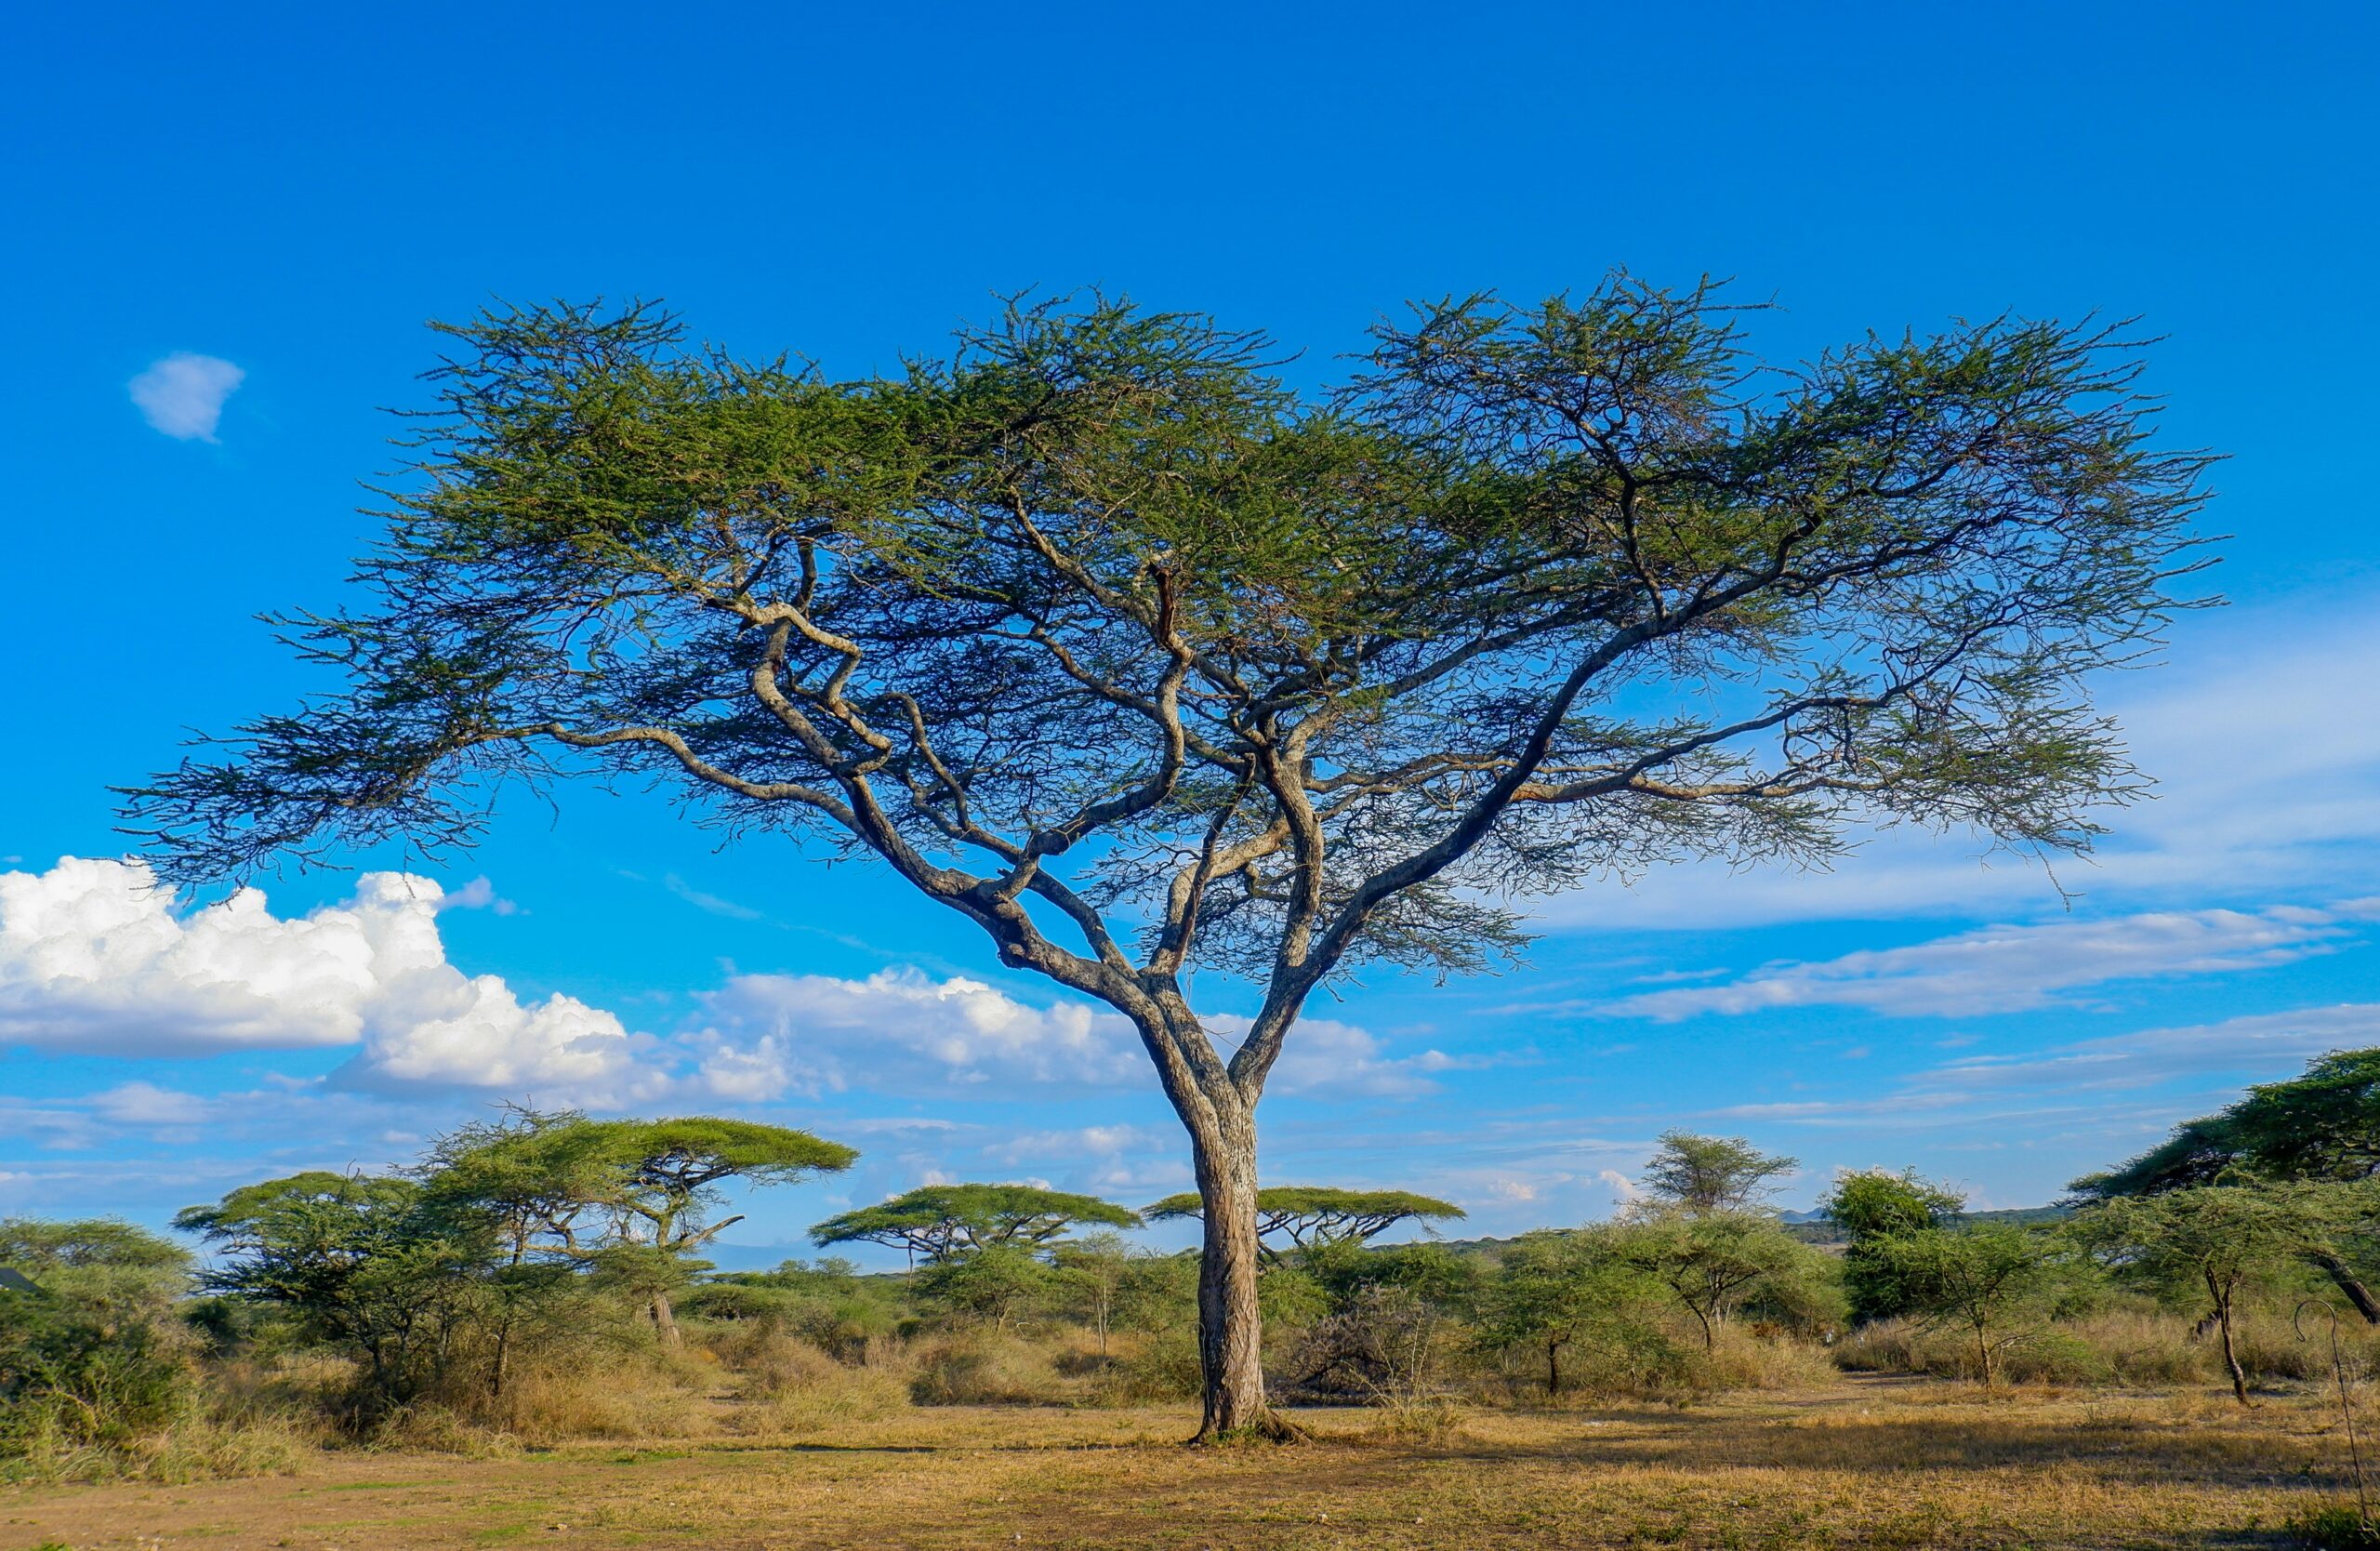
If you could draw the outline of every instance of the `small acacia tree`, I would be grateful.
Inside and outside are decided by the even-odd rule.
[[[1695,1213],[1753,1210],[1778,1187],[1772,1182],[1798,1167],[1797,1158],[1762,1154],[1743,1139],[1704,1136],[1677,1130],[1661,1134],[1659,1147],[1640,1181],[1646,1206]]]
[[[823,1247],[838,1243],[870,1242],[906,1249],[913,1260],[919,1255],[936,1265],[993,1247],[1038,1248],[1064,1239],[1076,1226],[1089,1224],[1113,1227],[1140,1227],[1142,1217],[1129,1209],[1094,1197],[1020,1185],[961,1184],[920,1186],[873,1206],[853,1210],[816,1225],[809,1231],[813,1243]]]
[[[2219,1332],[2222,1355],[2238,1403],[2250,1405],[2246,1373],[2237,1355],[2233,1326],[2241,1294],[2272,1279],[2292,1262],[2328,1246],[2345,1201],[2340,1187],[2303,1184],[2266,1185],[2235,1176],[2225,1183],[2189,1186],[2141,1198],[2120,1198],[2088,1208],[2077,1218],[2074,1230],[2082,1242],[2093,1246],[2118,1276],[2180,1301],[2200,1299]]]
[[[1995,1385],[2001,1355],[2032,1335],[2046,1322],[2056,1279],[2056,1246],[2043,1237],[2007,1224],[1987,1223],[1956,1229],[1927,1227],[1885,1239],[1880,1247],[1914,1312],[1930,1324],[1963,1326],[1972,1344],[1980,1382],[1988,1391]]]
[[[713,1215],[725,1183],[772,1186],[848,1168],[859,1156],[854,1149],[791,1128],[712,1117],[595,1120],[575,1114],[518,1110],[504,1121],[468,1127],[439,1140],[422,1172],[425,1199],[479,1217],[501,1240],[515,1270],[531,1255],[600,1268],[643,1299],[661,1339],[673,1346],[680,1341],[670,1294],[686,1277],[686,1260],[742,1217]]]
[[[1798,368],[1765,369],[1710,285],[1672,292],[1623,278],[1531,308],[1465,298],[1382,325],[1348,382],[1318,395],[1293,389],[1263,338],[1108,300],[1024,306],[892,378],[851,382],[684,345],[675,323],[646,307],[507,310],[461,325],[354,609],[288,620],[298,648],[347,681],[343,691],[248,726],[227,755],[196,757],[132,795],[132,825],[170,878],[206,881],[330,846],[402,840],[433,852],[476,836],[489,783],[581,771],[672,783],[712,822],[867,856],[985,933],[1000,961],[1104,1003],[1130,1021],[1188,1133],[1202,1213],[1203,1435],[1271,1425],[1260,1367],[1255,1108],[1315,990],[1371,962],[1463,973],[1518,941],[1517,899],[1685,856],[1822,858],[1860,821],[1960,824],[2030,849],[2082,847],[2091,806],[2137,786],[2084,685],[2089,671],[2134,657],[2168,603],[2206,458],[2152,449],[2123,339],[2103,327],[1999,321],[1924,338],[1871,337]],[[1201,963],[1252,977],[1254,1015],[1225,1040],[1190,1004],[1185,975]]]
[[[1389,1190],[1367,1191],[1315,1186],[1268,1186],[1256,1192],[1255,1204],[1259,1253],[1269,1263],[1278,1263],[1281,1251],[1266,1241],[1277,1233],[1301,1251],[1340,1244],[1362,1244],[1401,1223],[1461,1219],[1464,1210],[1449,1202],[1411,1192]],[[1204,1216],[1204,1199],[1195,1192],[1167,1197],[1143,1210],[1148,1220],[1197,1219]]]

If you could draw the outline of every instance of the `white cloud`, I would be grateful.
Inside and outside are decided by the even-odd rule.
[[[1669,1021],[1707,1013],[1735,1014],[1811,1005],[1855,1006],[1889,1015],[1964,1015],[2025,1011],[2058,1002],[2062,992],[2120,980],[2222,974],[2283,964],[2331,950],[2349,935],[2341,911],[2277,906],[2257,911],[2224,910],[2149,912],[2098,921],[2072,920],[2029,925],[1986,927],[1905,948],[1855,952],[1824,961],[1778,963],[1724,984],[1671,988],[1622,999],[1605,1011]]]
[[[1076,1001],[1035,1005],[982,981],[893,968],[857,981],[813,974],[737,974],[702,996],[692,1025],[667,1034],[631,1032],[615,1014],[562,993],[526,1001],[498,975],[469,975],[449,961],[437,921],[444,908],[503,906],[484,879],[446,895],[434,881],[393,873],[364,874],[350,900],[295,918],[277,917],[254,889],[205,908],[182,911],[140,863],[65,857],[47,873],[0,872],[0,1043],[121,1056],[200,1055],[226,1051],[354,1047],[334,1083],[357,1088],[459,1088],[612,1108],[671,1094],[748,1103],[861,1089],[895,1094],[1004,1098],[1155,1088],[1154,1074],[1132,1027],[1119,1014]],[[1299,1026],[1273,1076],[1276,1090],[1410,1096],[1433,1090],[1429,1075],[1458,1064],[1435,1051],[1395,1058],[1364,1028],[1316,1018]],[[1227,1041],[1244,1029],[1244,1021],[1220,1016],[1210,1023]]]
[[[129,395],[152,428],[174,439],[215,442],[224,403],[245,379],[245,371],[232,363],[210,356],[184,351],[165,356],[129,381]]]
[[[216,1107],[199,1095],[165,1089],[145,1081],[130,1081],[95,1095],[88,1102],[95,1115],[117,1124],[135,1127],[187,1126],[202,1123],[214,1116]]]
[[[423,1084],[494,1088],[589,1102],[617,1102],[653,1087],[639,1070],[634,1042],[615,1016],[562,995],[526,1004],[497,976],[469,976],[447,961],[435,920],[444,895],[432,881],[385,872],[362,876],[351,900],[291,920],[273,916],[262,893],[246,889],[220,904],[183,914],[141,864],[68,857],[46,873],[0,873],[0,1042],[111,1055],[198,1055],[225,1050],[361,1047],[343,1075],[356,1084]]]
[[[899,967],[856,981],[810,974],[741,974],[702,999],[709,1026],[695,1037],[705,1083],[721,1097],[750,1099],[794,1092],[813,1094],[859,1087],[886,1092],[958,1094],[980,1097],[1009,1097],[1019,1090],[1085,1089],[1154,1085],[1145,1058],[1126,1019],[1075,1001],[1035,1007],[985,983],[962,977],[936,981],[913,969]]]

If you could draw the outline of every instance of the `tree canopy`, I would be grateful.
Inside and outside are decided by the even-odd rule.
[[[2215,1183],[2228,1171],[2241,1169],[2272,1179],[2354,1180],[2380,1172],[2380,1048],[2331,1053],[2316,1060],[2298,1077],[2251,1087],[2242,1098],[2215,1114],[2180,1124],[2167,1141],[2113,1170],[2079,1178],[2069,1187],[2079,1199],[2106,1200]]]
[[[879,1204],[844,1213],[814,1226],[809,1235],[817,1246],[865,1241],[902,1248],[936,1265],[999,1245],[1033,1249],[1062,1239],[1079,1224],[1131,1228],[1141,1226],[1142,1216],[1126,1208],[1091,1196],[1021,1185],[960,1184],[919,1186]]]
[[[1699,1213],[1750,1210],[1774,1191],[1771,1181],[1796,1169],[1799,1160],[1780,1155],[1764,1155],[1741,1138],[1719,1138],[1673,1130],[1659,1136],[1659,1146],[1640,1181],[1647,1206]]]
[[[1427,1222],[1463,1218],[1464,1211],[1453,1203],[1411,1192],[1392,1190],[1364,1191],[1318,1186],[1265,1186],[1256,1198],[1258,1232],[1265,1238],[1279,1234],[1302,1250],[1332,1243],[1365,1242],[1404,1221]],[[1197,1193],[1183,1193],[1162,1199],[1144,1209],[1143,1214],[1152,1220],[1197,1218],[1205,1209]]]

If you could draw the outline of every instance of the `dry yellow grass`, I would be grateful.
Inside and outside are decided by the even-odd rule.
[[[519,1544],[710,1548],[1073,1546],[1355,1548],[1607,1546],[2139,1546],[2279,1544],[2282,1519],[2342,1490],[2345,1446],[2318,1395],[2275,1397],[2251,1413],[2200,1393],[2033,1393],[1987,1399],[1963,1385],[1869,1377],[1811,1389],[1738,1396],[1682,1411],[1650,1407],[1466,1413],[1451,1435],[1423,1439],[1383,1429],[1373,1412],[1307,1412],[1316,1440],[1292,1448],[1185,1450],[1188,1411],[948,1407],[800,1419],[794,1431],[635,1445],[579,1443],[508,1458],[360,1452],[317,1454],[298,1476],[197,1485],[19,1489],[0,1496],[0,1551],[59,1543],[83,1551],[158,1544],[402,1550]]]

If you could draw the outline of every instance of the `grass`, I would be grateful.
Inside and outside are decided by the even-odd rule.
[[[1440,1428],[1385,1427],[1379,1411],[1302,1412],[1314,1441],[1279,1450],[1186,1450],[1187,1408],[945,1407],[827,1419],[805,1414],[787,1434],[730,1431],[658,1449],[585,1440],[524,1458],[344,1452],[315,1454],[299,1476],[165,1487],[148,1482],[13,1489],[0,1495],[0,1551],[53,1543],[83,1550],[181,1541],[204,1529],[218,1547],[360,1545],[394,1551],[499,1544],[686,1548],[1103,1546],[1191,1548],[1651,1547],[2079,1547],[2288,1545],[2347,1492],[2335,1415],[2312,1390],[2277,1395],[2250,1412],[2198,1390],[2037,1391],[1990,1399],[1959,1383],[1884,1375],[1722,1398],[1695,1405],[1466,1411]]]

